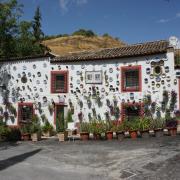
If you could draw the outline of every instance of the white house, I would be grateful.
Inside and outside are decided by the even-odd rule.
[[[177,101],[174,107],[174,111],[180,108],[179,102],[180,84],[179,82],[180,72],[175,64],[175,55],[177,55],[177,61],[180,53],[175,48],[174,40],[170,39],[170,41],[157,41],[138,44],[117,48],[105,49],[80,53],[76,53],[61,57],[43,56],[1,60],[0,71],[1,74],[0,79],[1,84],[0,89],[1,94],[0,99],[1,104],[0,111],[1,116],[5,116],[8,125],[13,126],[17,126],[30,120],[34,112],[43,118],[44,114],[50,122],[55,126],[56,119],[59,113],[66,115],[68,110],[72,111],[74,123],[78,123],[82,121],[88,121],[93,118],[101,119],[122,120],[125,116],[143,115],[143,99],[145,95],[151,95],[152,101],[156,103],[161,116],[164,116],[164,112],[161,111],[164,91],[168,92],[169,98],[173,90],[177,95]],[[7,107],[7,102],[14,106],[17,111],[17,116]]]

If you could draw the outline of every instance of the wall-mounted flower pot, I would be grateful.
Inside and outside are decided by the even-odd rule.
[[[137,131],[130,131],[130,135],[131,139],[136,139],[137,137]]]
[[[113,138],[113,132],[111,131],[107,131],[106,134],[106,139],[108,140],[112,140]]]
[[[84,141],[88,141],[89,139],[89,133],[87,132],[81,132],[80,135],[81,140]]]

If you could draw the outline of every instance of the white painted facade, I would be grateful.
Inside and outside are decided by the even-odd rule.
[[[103,60],[97,60],[77,62],[57,63],[50,63],[50,58],[46,57],[37,59],[21,60],[16,60],[4,62],[1,63],[1,74],[6,70],[11,76],[6,85],[9,92],[9,101],[13,103],[18,113],[18,102],[22,101],[27,103],[30,102],[34,104],[35,113],[39,115],[45,114],[49,121],[54,125],[54,114],[51,115],[48,109],[48,105],[54,101],[56,103],[63,103],[68,106],[65,109],[65,115],[69,107],[69,102],[71,101],[74,107],[74,111],[73,118],[74,122],[79,122],[78,115],[82,111],[84,121],[89,121],[89,115],[93,116],[93,109],[95,109],[97,117],[105,120],[105,112],[110,112],[110,109],[107,105],[106,100],[108,99],[112,105],[113,103],[113,99],[117,99],[120,110],[120,114],[119,121],[121,118],[121,102],[142,102],[144,95],[151,94],[152,100],[160,105],[162,101],[162,94],[164,89],[170,92],[173,90],[179,94],[179,84],[174,67],[174,51],[170,51],[164,54],[158,54],[146,56],[126,58]],[[121,67],[126,66],[134,66],[136,65],[140,65],[142,70],[142,92],[121,92]],[[51,71],[58,71],[60,70],[68,70],[69,75],[68,76],[68,93],[62,93],[51,94]],[[102,71],[102,84],[86,84],[85,79],[85,71]],[[87,98],[92,90],[88,90],[94,86],[98,92],[99,90],[99,97],[101,98],[102,106],[98,107],[95,99],[90,98],[92,105],[89,109],[86,97]],[[153,69],[151,66],[151,61],[158,62],[161,60],[165,61],[162,67],[162,73],[159,77],[158,82],[155,76],[151,77],[150,75],[153,74]],[[9,118],[7,122],[8,125],[18,125],[18,116],[13,119]],[[27,82],[22,84],[21,79],[21,78],[25,72],[27,78]],[[3,105],[3,99],[0,95],[0,102],[5,112],[5,105]],[[179,98],[177,98],[177,103],[174,109],[179,109]],[[40,103],[43,111],[40,113],[38,109]],[[43,97],[47,98],[47,103],[43,103]],[[105,79],[105,72],[108,77],[107,82]],[[165,67],[169,67],[169,71],[165,71]],[[112,120],[116,120],[114,116],[110,116]],[[147,73],[147,68],[150,68],[150,73]],[[116,90],[114,91],[110,90],[110,86]],[[147,79],[148,83],[145,83],[145,79]],[[1,87],[1,96],[3,91]],[[164,84],[162,84],[162,80],[164,80]],[[81,91],[77,93],[77,89]],[[153,80],[154,85],[151,84]],[[157,86],[158,83],[160,87]],[[80,101],[82,102],[80,106]]]

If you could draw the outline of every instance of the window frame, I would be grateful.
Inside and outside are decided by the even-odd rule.
[[[103,78],[102,75],[102,71],[101,70],[99,71],[86,71],[85,74],[85,83],[88,84],[102,84],[103,79],[101,78]],[[99,81],[97,80],[96,82],[95,77],[96,74],[99,74],[100,76],[100,80]],[[92,75],[92,79],[90,82],[90,79],[89,81],[87,77],[90,73]]]
[[[138,65],[134,66],[125,66],[121,67],[121,92],[141,92],[142,90],[142,74],[141,65]],[[138,72],[139,77],[138,88],[134,87],[127,87],[126,89],[125,84],[125,79],[126,81],[125,73],[126,71],[130,71],[132,70],[137,70]]]
[[[33,116],[35,112],[34,108],[33,103],[26,103],[22,102],[24,103],[18,103],[18,124],[21,123],[19,124],[24,124],[29,123],[33,120],[29,121],[23,121],[22,118],[21,108],[24,106],[28,106],[32,107],[32,116]]]
[[[64,71],[60,70],[61,71],[51,71],[51,93],[55,94],[56,93],[68,93],[68,83],[69,75],[68,71]],[[61,90],[56,89],[55,85],[56,77],[57,76],[59,75],[63,75],[65,79],[64,83],[64,87],[63,91]]]

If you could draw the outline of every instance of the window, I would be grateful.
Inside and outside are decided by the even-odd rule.
[[[101,84],[102,82],[102,72],[100,71],[87,71],[86,74],[86,84]]]
[[[141,91],[141,66],[132,66],[130,67],[122,67],[121,70],[121,88],[122,92],[128,92],[137,91]]]
[[[68,83],[67,85],[68,77],[68,72],[66,71],[52,71],[51,74],[51,93],[67,93],[68,91]]]
[[[20,123],[26,123],[31,122],[34,111],[33,108],[33,104],[31,103],[20,103],[18,106],[18,118]]]

